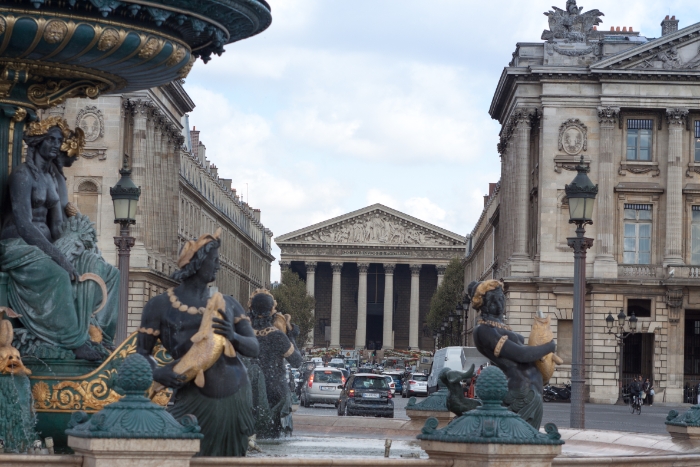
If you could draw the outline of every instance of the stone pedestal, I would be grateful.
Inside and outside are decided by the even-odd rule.
[[[83,467],[189,467],[191,458],[200,450],[200,439],[117,439],[81,438],[68,436],[68,445],[79,455],[84,457]]]
[[[700,427],[688,426],[676,426],[667,424],[666,427],[667,430],[673,439],[678,440],[687,440],[700,441]]]
[[[406,409],[406,414],[411,420],[411,429],[415,428],[419,432],[423,429],[428,418],[434,418],[438,420],[438,428],[441,428],[447,425],[456,416],[452,412],[446,411],[440,411],[436,410],[432,411],[422,410],[416,410]]]
[[[421,448],[426,451],[431,459],[444,460],[453,460],[452,467],[508,467],[512,466],[545,467],[550,467],[554,458],[561,454],[561,445],[537,445],[503,444],[461,443],[421,440]]]

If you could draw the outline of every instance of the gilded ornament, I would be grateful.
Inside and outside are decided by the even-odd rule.
[[[170,67],[174,66],[178,64],[185,58],[186,54],[186,49],[176,44],[174,44],[172,53],[166,62],[166,65]]]
[[[97,46],[98,50],[103,52],[111,49],[115,47],[119,43],[120,37],[119,33],[116,29],[108,28],[103,31],[101,35]]]
[[[67,217],[74,217],[79,214],[80,214],[80,212],[76,205],[70,202],[68,202],[64,210]]]
[[[2,34],[6,31],[7,27],[7,23],[6,23],[5,19],[0,17],[0,34]]]
[[[65,37],[67,33],[68,28],[65,22],[57,20],[51,20],[47,25],[44,31],[43,37],[46,42],[50,44],[55,44],[61,42]]]
[[[193,54],[192,56],[191,54],[189,62],[179,71],[178,76],[181,79],[185,79],[189,74],[194,65],[196,58]]]
[[[138,54],[139,58],[146,59],[150,59],[158,53],[162,47],[162,41],[157,39],[153,37],[150,37],[145,44]]]
[[[51,392],[49,386],[45,382],[41,381],[33,386],[32,391],[32,395],[35,401],[35,406],[44,404],[50,397]]]
[[[13,327],[10,321],[2,319],[0,314],[0,374],[5,375],[30,375],[31,371],[24,367],[18,350],[12,346],[13,336],[14,338]]]
[[[22,108],[23,107],[18,107],[15,112],[14,116],[12,117],[12,121],[16,122],[17,123],[24,121],[26,119],[27,113],[26,109]]]

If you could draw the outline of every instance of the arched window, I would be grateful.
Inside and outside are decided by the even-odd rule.
[[[77,202],[77,206],[81,213],[88,216],[92,222],[97,223],[98,219],[99,196],[99,189],[96,183],[90,180],[84,180],[78,185]]]

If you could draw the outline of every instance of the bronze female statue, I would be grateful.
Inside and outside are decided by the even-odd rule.
[[[256,433],[259,438],[278,438],[280,434],[291,435],[293,430],[292,419],[292,401],[289,386],[285,380],[286,374],[285,359],[295,368],[301,366],[302,358],[295,341],[300,330],[275,310],[276,302],[273,296],[266,289],[259,289],[254,292],[248,303],[252,324],[260,346],[260,354],[258,358],[248,360],[247,364],[254,390],[253,399],[254,412],[256,419]]]
[[[175,389],[171,412],[177,420],[190,413],[196,416],[204,436],[200,450],[200,456],[245,456],[249,438],[254,431],[251,388],[246,369],[238,356],[257,357],[259,352],[258,342],[243,307],[230,296],[222,296],[217,292],[210,297],[209,283],[215,280],[219,266],[220,228],[216,233],[203,235],[197,241],[189,241],[183,248],[178,263],[179,269],[172,276],[180,285],[150,300],[144,307],[138,337],[137,351],[148,359],[153,369],[153,379],[164,386]],[[234,349],[225,351],[219,346],[216,355],[192,355],[203,333],[210,330],[202,330],[203,316],[212,303],[224,304],[219,309],[220,318],[213,318],[213,333],[226,339]],[[202,373],[192,380],[185,374],[178,374],[173,370],[181,360],[211,362],[211,366],[198,368]],[[158,340],[175,360],[171,364],[159,368],[151,354]]]
[[[81,129],[70,130],[66,121],[59,117],[51,117],[39,122],[31,123],[25,133],[25,141],[28,147],[26,161],[15,168],[8,179],[9,202],[3,207],[2,228],[0,235],[0,269],[9,275],[9,306],[20,315],[20,322],[42,350],[35,353],[36,357],[53,358],[63,350],[72,350],[76,357],[88,360],[99,360],[108,355],[116,328],[119,276],[118,270],[103,261],[96,247],[96,233],[89,219],[69,206],[62,167],[69,165],[80,153],[84,145],[84,137]],[[81,282],[86,278],[91,278],[94,282]]]
[[[535,363],[546,355],[555,351],[555,341],[537,346],[527,346],[522,335],[515,333],[503,321],[505,306],[505,297],[501,282],[494,280],[469,283],[468,290],[472,306],[482,314],[473,332],[474,342],[478,350],[504,372],[508,380],[508,394],[504,402],[508,405],[510,410],[518,414],[534,428],[539,429],[543,414],[543,402],[542,398],[543,384],[542,376]]]

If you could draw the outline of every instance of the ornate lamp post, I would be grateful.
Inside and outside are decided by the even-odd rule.
[[[120,236],[114,236],[114,242],[118,249],[120,277],[119,304],[115,342],[116,346],[120,344],[127,338],[129,274],[130,250],[134,245],[135,239],[130,234],[130,225],[135,224],[137,206],[140,195],[140,187],[136,187],[131,178],[131,170],[127,168],[125,159],[124,166],[120,171],[121,178],[115,186],[109,189],[113,202],[115,217],[114,222],[120,224]]]
[[[606,319],[607,333],[613,335],[616,339],[617,346],[620,348],[619,353],[619,389],[618,400],[616,401],[616,405],[626,405],[623,398],[623,380],[622,376],[623,368],[623,358],[624,340],[628,337],[636,333],[638,319],[633,312],[629,319],[629,332],[625,332],[625,326],[626,316],[623,310],[621,310],[617,317],[617,332],[614,331],[615,319],[610,312]]]
[[[572,392],[570,414],[570,427],[576,429],[585,429],[585,412],[584,397],[586,376],[585,367],[585,303],[586,271],[586,253],[593,243],[593,239],[584,237],[586,224],[593,224],[592,216],[595,199],[598,191],[598,186],[593,184],[586,173],[590,170],[584,164],[583,156],[581,156],[580,163],[576,168],[578,173],[571,184],[565,186],[565,191],[569,201],[570,218],[569,223],[576,224],[576,237],[567,238],[568,244],[574,251],[574,276],[573,285],[574,291],[573,318],[572,369]]]

